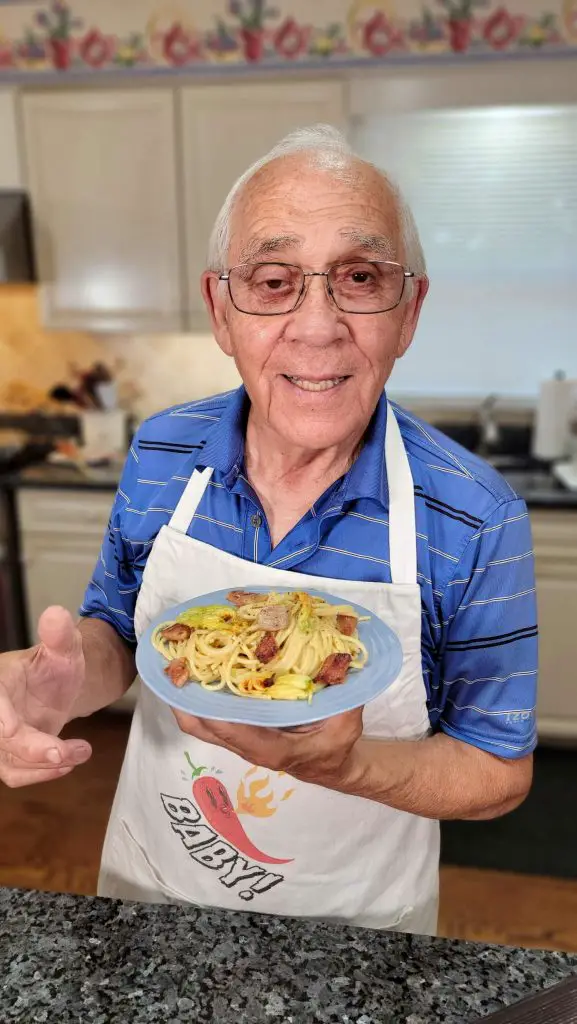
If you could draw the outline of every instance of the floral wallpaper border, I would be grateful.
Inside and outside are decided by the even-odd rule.
[[[266,67],[285,68],[301,65],[407,62],[422,59],[484,58],[542,54],[577,55],[577,0],[551,0],[549,7],[531,14],[491,0],[436,0],[404,5],[400,15],[392,0],[358,0],[333,6],[339,10],[335,20],[323,21],[317,16],[298,16],[289,0],[229,0],[211,5],[203,20],[196,17],[196,4],[162,2],[129,31],[112,32],[95,14],[98,4],[84,5],[78,0],[52,0],[40,3],[0,2],[0,81],[13,81],[36,74],[102,74],[121,71],[143,72],[160,70],[182,72]],[[11,29],[4,30],[4,11],[11,11]],[[311,1],[300,11],[314,7]]]

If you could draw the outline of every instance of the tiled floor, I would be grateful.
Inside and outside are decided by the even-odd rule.
[[[128,718],[122,715],[102,714],[69,727],[68,733],[86,737],[94,746],[93,760],[67,777],[55,783],[19,790],[0,789],[0,885],[59,890],[85,894],[94,894],[101,846],[127,737]],[[440,934],[459,938],[556,949],[577,952],[577,882],[445,866],[441,873]]]

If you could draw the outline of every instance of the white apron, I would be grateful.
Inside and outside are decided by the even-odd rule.
[[[157,902],[175,902],[347,922],[361,926],[434,934],[437,922],[439,845],[439,824],[368,800],[330,791],[250,764],[230,752],[182,734],[170,709],[142,685],[103,850],[98,892],[102,896]],[[421,663],[421,606],[417,572],[414,490],[409,464],[394,412],[389,404],[385,448],[389,493],[389,529],[392,584],[354,582],[283,571],[239,558],[186,535],[213,470],[194,471],[168,526],[162,526],[147,561],[135,613],[136,636],[140,636],[153,618],[165,608],[214,590],[284,586],[322,590],[369,608],[391,626],[401,640],[404,656],[402,672],[393,685],[364,709],[364,735],[373,739],[420,740],[430,731]]]

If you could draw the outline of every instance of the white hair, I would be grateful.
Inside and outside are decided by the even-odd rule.
[[[327,170],[333,170],[341,177],[357,162],[368,164],[378,173],[392,194],[396,205],[400,223],[403,258],[410,269],[418,276],[426,276],[426,262],[414,216],[400,189],[384,171],[357,156],[341,131],[330,125],[319,124],[297,130],[287,135],[264,156],[251,165],[237,180],[231,189],[216,219],[209,242],[208,259],[209,269],[219,272],[226,271],[230,238],[230,225],[234,207],[246,185],[259,170],[278,158],[307,152],[314,156],[316,165]]]

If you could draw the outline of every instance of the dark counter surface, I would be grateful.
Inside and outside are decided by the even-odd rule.
[[[0,478],[0,486],[9,487],[13,489],[26,488],[73,489],[110,491],[114,493],[119,483],[122,466],[109,466],[88,468],[82,471],[73,466],[47,463],[41,463]]]
[[[15,488],[25,487],[101,490],[115,492],[123,468],[119,465],[88,468],[83,472],[73,466],[50,463],[43,463],[0,478],[0,486]],[[570,491],[548,474],[541,471],[528,470],[524,471],[503,471],[503,476],[508,480],[515,491],[526,501],[529,508],[577,510],[577,491]]]
[[[0,889],[0,1020],[5,1024],[182,1024],[312,1024],[467,1024],[577,973],[577,956],[463,943],[246,914],[199,910],[189,907],[143,905],[56,894]]]

